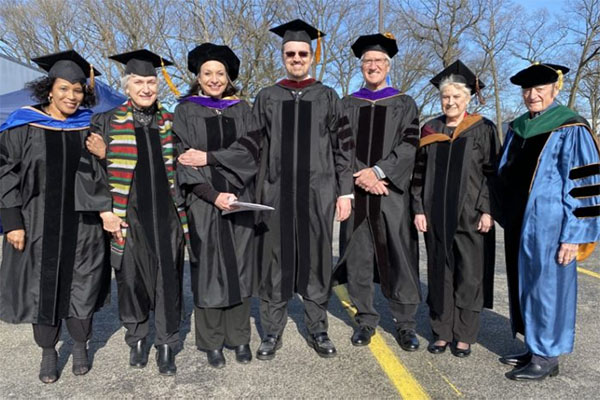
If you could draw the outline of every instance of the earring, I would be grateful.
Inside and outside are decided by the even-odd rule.
[[[50,94],[48,97],[48,103],[52,103],[53,98]]]

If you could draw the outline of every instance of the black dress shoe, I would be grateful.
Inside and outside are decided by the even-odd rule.
[[[469,345],[470,346],[466,349],[460,349],[454,345],[452,346],[451,347],[451,351],[453,355],[457,357],[462,358],[468,357],[471,353],[471,346]]]
[[[411,352],[418,350],[420,344],[415,331],[412,329],[403,329],[398,332],[397,340],[401,348],[406,351]]]
[[[237,362],[242,364],[246,364],[251,362],[252,358],[252,355],[251,350],[249,344],[243,344],[245,345],[236,346],[235,349],[235,357]]]
[[[44,383],[54,383],[58,378],[58,372],[57,367],[58,357],[57,353],[54,348],[49,349],[43,349],[41,362],[40,366],[39,379]]]
[[[336,356],[337,351],[333,343],[329,338],[327,332],[320,332],[322,333],[313,334],[309,336],[309,342],[320,357],[326,358],[330,358]]]
[[[222,349],[217,349],[215,350],[210,350],[206,352],[207,354],[207,358],[208,362],[211,367],[219,369],[224,367],[226,365],[226,361],[224,357]]]
[[[504,364],[516,367],[521,367],[526,365],[530,362],[533,354],[528,351],[524,353],[504,356],[499,358],[499,361]]]
[[[165,375],[172,376],[176,374],[177,369],[175,363],[175,356],[173,351],[168,344],[157,345],[156,360],[160,375]]]
[[[435,354],[440,354],[445,352],[448,345],[448,342],[447,342],[443,345],[437,345],[436,346],[435,341],[429,344],[427,349],[430,353]]]
[[[147,365],[148,359],[148,353],[146,347],[146,343],[145,339],[141,339],[133,346],[131,346],[130,353],[130,360],[129,362],[131,367],[138,368],[143,368]]]
[[[371,341],[371,337],[375,334],[375,328],[368,326],[360,326],[358,330],[355,331],[351,338],[351,341],[354,346],[364,346],[368,345]]]
[[[75,342],[72,351],[72,370],[73,374],[79,376],[84,375],[88,372],[90,368],[88,358],[87,350],[87,346],[85,342]]]
[[[268,334],[263,338],[259,347],[257,351],[256,356],[259,360],[270,360],[274,358],[276,351],[282,347],[282,340],[281,336],[277,335],[272,335]]]
[[[542,380],[548,377],[553,377],[559,374],[559,368],[558,364],[551,366],[544,366],[531,362],[526,365],[520,368],[515,369],[506,373],[505,376],[512,380]]]

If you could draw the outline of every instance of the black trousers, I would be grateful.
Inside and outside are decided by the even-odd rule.
[[[179,344],[179,331],[171,332],[167,332],[166,325],[166,321],[159,314],[155,314],[155,327],[156,335],[154,345],[157,346],[164,344],[168,344],[171,349],[176,350]],[[138,341],[147,337],[150,330],[150,322],[148,318],[142,322],[124,323],[123,324],[126,329],[125,340],[128,345],[134,347]]]
[[[477,337],[480,327],[480,312],[461,308],[456,305],[455,298],[455,277],[454,270],[451,265],[447,265],[444,276],[443,305],[443,310],[440,315],[430,311],[430,323],[435,340],[443,340],[449,342],[454,340],[472,344],[477,341]]]
[[[271,302],[261,299],[259,308],[262,328],[265,335],[282,335],[288,318],[288,301],[276,302]],[[320,303],[303,297],[304,309],[304,318],[307,329],[310,334],[314,334],[323,332],[327,332],[328,328],[327,310],[328,304],[328,299]]]
[[[59,340],[62,321],[59,321],[57,325],[32,324],[34,340],[38,346],[45,349],[54,348]],[[65,319],[65,322],[70,335],[75,342],[84,343],[90,339],[92,335],[92,317],[85,319],[69,318]]]
[[[250,343],[251,332],[250,317],[251,303],[249,297],[240,304],[223,308],[206,308],[194,307],[195,327],[196,344],[198,349],[203,351],[221,349],[224,345],[230,347],[234,347]]]

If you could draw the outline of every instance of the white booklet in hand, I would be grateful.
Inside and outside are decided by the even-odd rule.
[[[225,215],[229,214],[244,211],[271,211],[276,210],[272,207],[256,203],[242,202],[237,200],[230,203],[230,207],[231,206],[236,208],[232,210],[223,210],[221,215]]]

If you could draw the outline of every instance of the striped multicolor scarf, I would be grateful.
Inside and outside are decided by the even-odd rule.
[[[109,135],[109,142],[107,152],[107,162],[108,180],[113,201],[113,213],[126,221],[126,214],[130,190],[137,161],[137,147],[134,124],[133,111],[131,101],[127,101],[117,108],[110,126]],[[173,135],[171,130],[173,115],[163,108],[161,104],[157,102],[157,113],[159,133],[162,146],[162,152],[171,194],[177,210],[183,230],[187,238],[188,232],[187,216],[183,207],[178,207],[175,197],[174,144]],[[127,230],[123,229],[124,242],[111,241],[111,250],[114,256],[121,257],[125,247]]]

